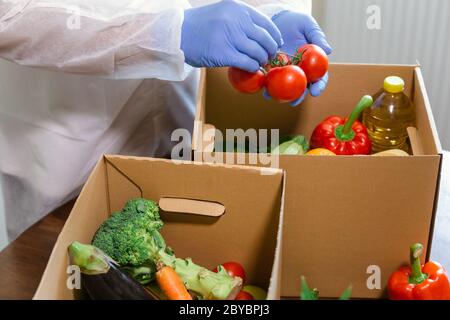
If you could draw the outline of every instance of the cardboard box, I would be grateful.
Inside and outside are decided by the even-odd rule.
[[[415,242],[423,243],[429,255],[431,243],[438,190],[442,153],[424,83],[419,66],[332,64],[330,68],[330,81],[327,89],[320,98],[309,98],[297,108],[266,100],[260,95],[246,95],[235,92],[228,82],[225,69],[209,70],[203,73],[193,138],[193,153],[197,161],[204,161],[205,148],[212,139],[202,135],[209,128],[216,128],[223,132],[227,129],[280,129],[280,135],[303,134],[309,139],[315,126],[326,117],[334,114],[344,116],[348,115],[362,95],[375,93],[382,87],[384,78],[391,75],[401,76],[406,81],[406,92],[414,101],[417,119],[416,128],[409,132],[415,156],[390,158],[366,156],[316,157],[306,156],[280,156],[280,167],[286,170],[286,197],[282,252],[282,271],[281,294],[284,298],[298,298],[300,274],[306,276],[310,285],[319,289],[321,297],[330,298],[338,297],[349,284],[353,284],[353,298],[382,298],[389,275],[403,263],[408,263],[408,246]],[[368,289],[368,282],[376,287]],[[377,282],[377,274],[380,280],[381,288]],[[375,278],[369,277],[375,271]]]
[[[127,200],[140,197],[159,201],[162,210],[161,217],[165,223],[162,233],[167,242],[175,251],[178,257],[190,257],[197,263],[211,269],[224,261],[239,261],[246,268],[249,284],[254,284],[269,289],[268,299],[277,299],[279,295],[279,246],[277,242],[282,210],[283,188],[283,171],[274,169],[270,175],[262,175],[260,168],[240,167],[187,163],[177,163],[167,160],[114,156],[106,156],[100,160],[83,189],[56,243],[34,298],[39,299],[74,299],[74,291],[68,289],[66,284],[68,277],[66,270],[68,266],[67,247],[74,240],[89,244],[100,224],[113,212],[121,210]]]

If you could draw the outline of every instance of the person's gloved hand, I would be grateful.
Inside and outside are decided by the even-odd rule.
[[[278,49],[283,44],[280,32],[273,22],[266,16],[240,1],[225,0],[214,4],[186,10],[185,12],[181,38],[181,48],[185,56],[185,62],[194,67],[236,67],[251,72],[255,72],[271,58],[275,56]]]
[[[316,21],[312,16],[298,12],[286,11],[282,11],[273,17],[272,20],[280,31],[285,44],[281,47],[281,51],[292,55],[296,52],[298,48],[308,43],[317,45],[323,49],[326,53],[328,55],[332,53],[332,48],[328,43],[325,35]],[[296,106],[302,102],[308,93],[315,97],[319,96],[326,88],[328,81],[328,72],[322,79],[315,83],[310,85],[309,89],[304,94],[301,98],[295,101],[291,102],[291,105]],[[271,98],[268,94],[264,93],[265,98]]]

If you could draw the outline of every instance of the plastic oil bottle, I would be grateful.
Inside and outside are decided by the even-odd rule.
[[[374,103],[371,108],[365,110],[363,114],[363,122],[367,129],[372,142],[373,153],[394,149],[399,149],[410,153],[408,140],[407,128],[415,125],[415,114],[413,105],[410,99],[404,92],[405,84],[403,78],[392,76],[385,79],[384,86],[374,97]]]

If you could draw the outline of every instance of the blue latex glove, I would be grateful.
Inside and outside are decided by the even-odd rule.
[[[281,34],[271,19],[242,2],[233,0],[225,0],[218,3],[201,7],[185,10],[181,39],[181,48],[184,53],[186,63],[195,67],[235,67],[255,73],[259,68],[267,63],[269,59],[274,57],[279,47],[283,45]]]
[[[281,51],[292,55],[296,52],[298,48],[308,43],[317,45],[323,49],[329,56],[332,52],[332,48],[328,43],[325,35],[316,21],[312,16],[297,12],[287,11],[283,11],[273,17],[272,20],[281,32],[285,44],[281,47]],[[308,89],[301,98],[290,103],[293,107],[299,105],[305,98],[308,92],[315,97],[320,96],[327,86],[328,80],[328,72],[322,79],[317,82],[310,85]],[[267,98],[271,98],[267,93],[263,94]]]

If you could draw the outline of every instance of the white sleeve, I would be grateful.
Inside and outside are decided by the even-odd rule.
[[[184,63],[184,54],[180,48],[181,32],[185,9],[190,7],[188,0],[1,0],[0,5],[0,57],[22,65],[80,74],[94,75],[111,78],[157,78],[167,80],[183,80],[191,69]]]

